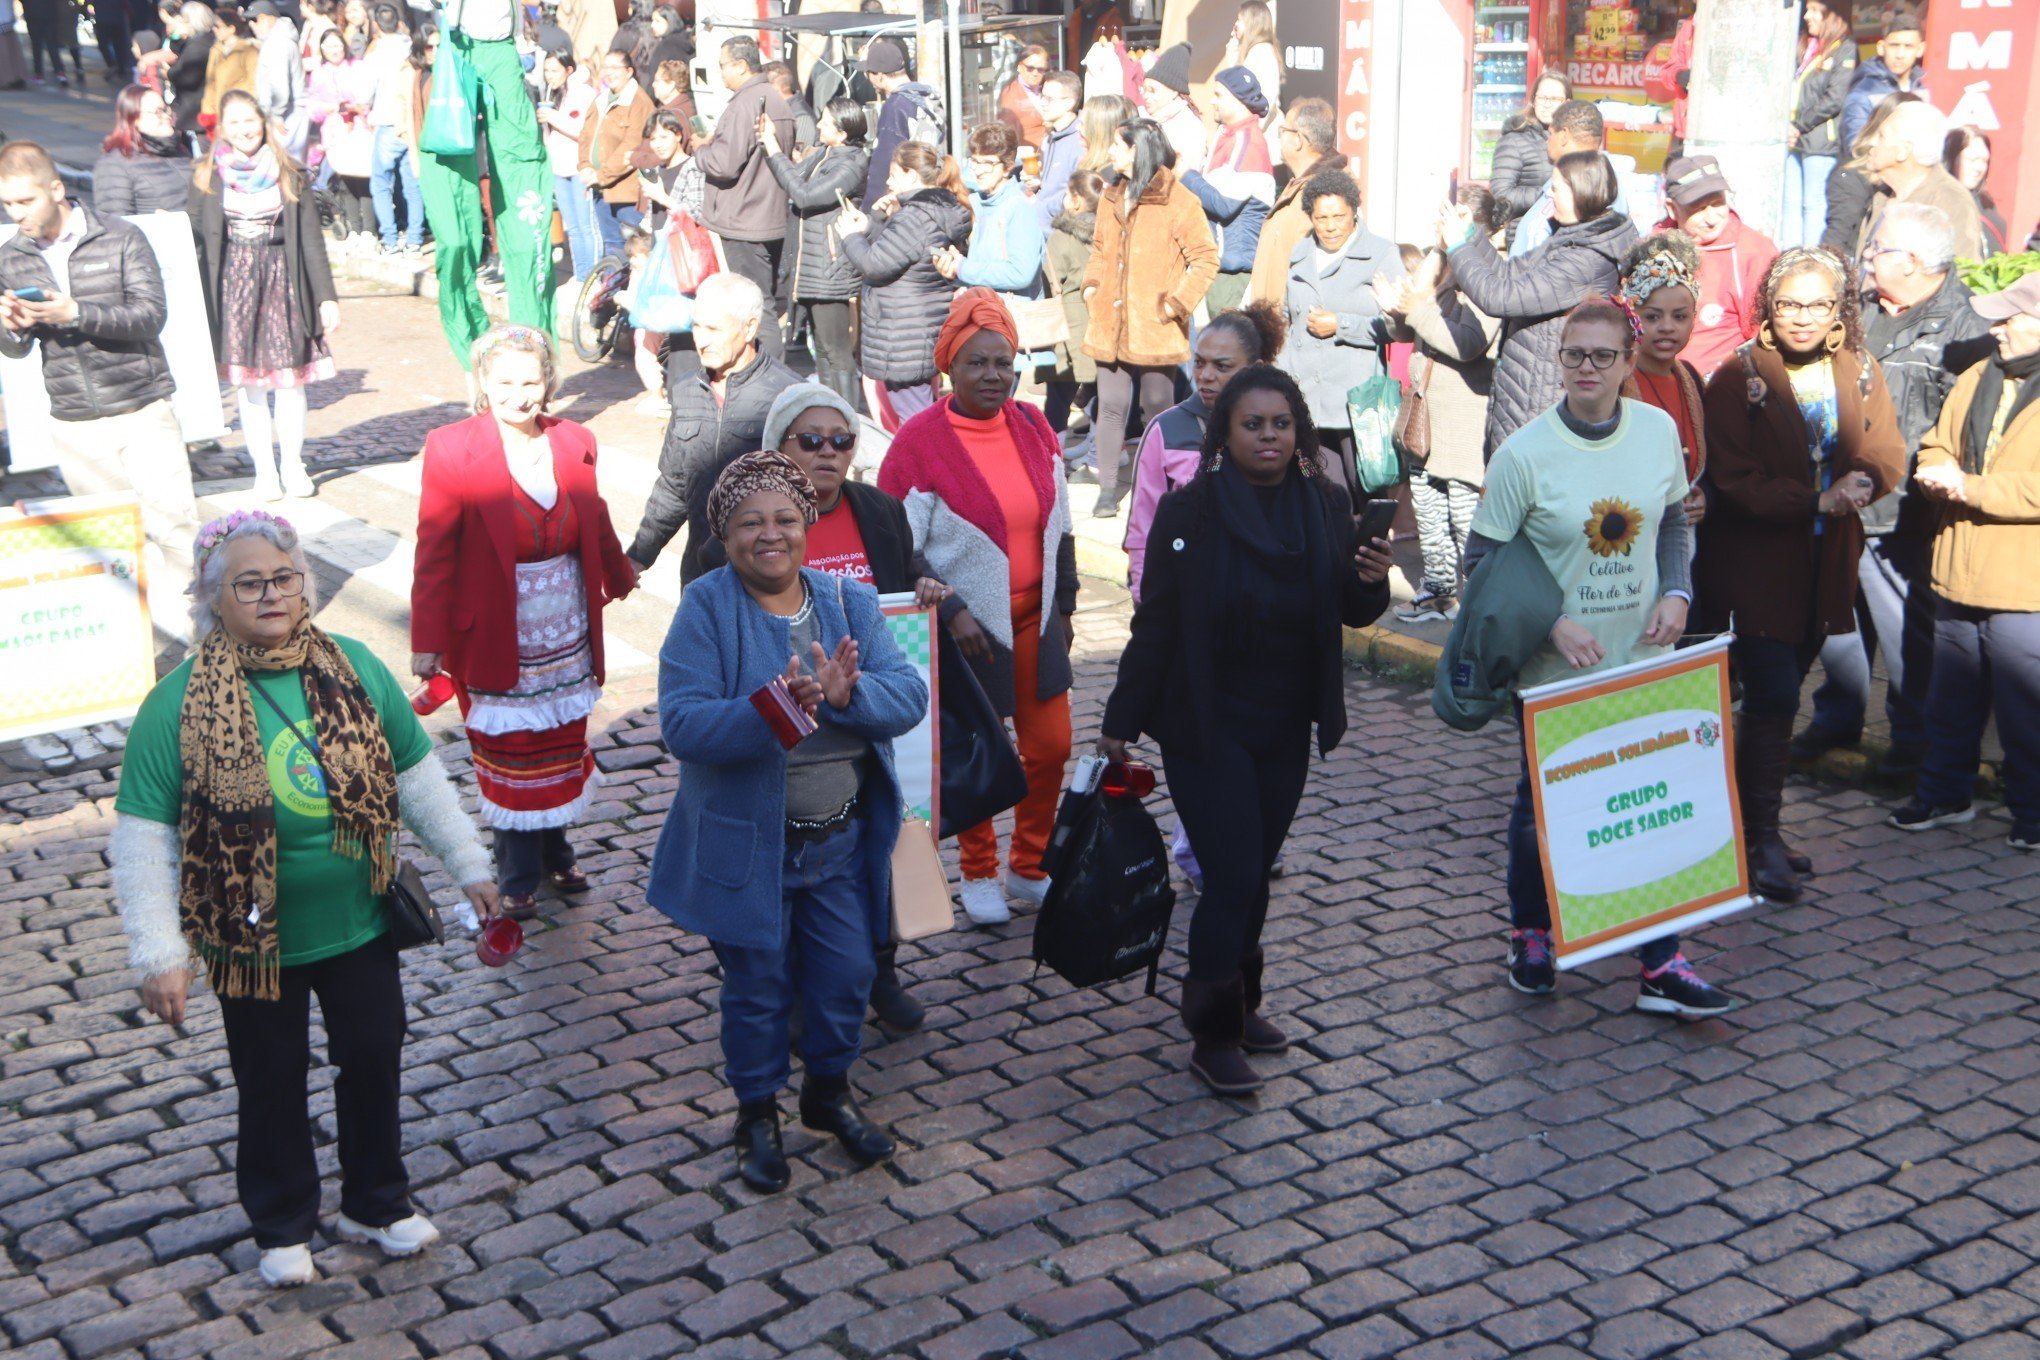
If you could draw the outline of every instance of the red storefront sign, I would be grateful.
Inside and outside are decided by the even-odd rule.
[[[1974,125],[1986,131],[1993,145],[1993,159],[1986,184],[2007,220],[2010,248],[2017,251],[2040,218],[2040,135],[2028,135],[2033,117],[2040,116],[2040,5],[2031,0],[1932,0],[1927,13],[1927,70],[1936,105],[1947,111],[1953,123]]]
[[[1375,0],[1338,0],[1340,31],[1340,72],[1337,105],[1342,148],[1365,155],[1365,143],[1368,138],[1371,103]]]

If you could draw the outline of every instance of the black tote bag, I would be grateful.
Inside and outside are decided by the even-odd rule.
[[[947,630],[937,627],[940,692],[940,837],[949,838],[1017,805],[1028,793],[1025,771],[1005,724]]]

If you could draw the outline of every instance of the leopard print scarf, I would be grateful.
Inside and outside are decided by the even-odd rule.
[[[180,906],[181,927],[205,965],[209,983],[218,995],[275,1000],[282,994],[277,924],[277,828],[274,802],[247,672],[296,671],[304,688],[317,754],[326,775],[335,855],[370,861],[372,891],[386,892],[393,873],[398,802],[393,758],[375,706],[341,647],[305,617],[282,645],[273,650],[237,644],[221,629],[206,638],[196,656],[181,708],[179,738],[184,769]]]

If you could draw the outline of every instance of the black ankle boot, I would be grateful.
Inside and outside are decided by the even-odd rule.
[[[1259,1014],[1262,997],[1262,975],[1265,961],[1263,951],[1257,948],[1242,959],[1243,1007],[1244,1011],[1241,1046],[1247,1053],[1273,1053],[1285,1051],[1290,1041],[1284,1032],[1271,1021]]]
[[[740,1178],[753,1189],[766,1194],[776,1193],[786,1188],[790,1180],[790,1171],[782,1149],[776,1100],[740,1103],[734,1135]]]
[[[1241,977],[1237,974],[1222,983],[1187,977],[1182,984],[1181,1016],[1194,1041],[1189,1069],[1219,1095],[1246,1096],[1259,1090],[1263,1081],[1245,1059],[1241,1047],[1244,1019],[1244,990]]]
[[[925,1018],[925,1008],[907,993],[901,983],[896,970],[897,943],[876,949],[877,969],[870,995],[870,1007],[880,1024],[889,1029],[902,1032],[911,1032],[920,1028]]]
[[[892,1156],[895,1144],[887,1131],[864,1117],[851,1094],[845,1076],[826,1077],[812,1074],[804,1080],[799,1103],[801,1122],[809,1129],[833,1134],[853,1159],[868,1166]]]

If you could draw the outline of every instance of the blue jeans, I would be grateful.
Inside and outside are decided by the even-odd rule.
[[[623,257],[623,227],[637,225],[642,219],[634,204],[613,204],[591,193],[590,202],[603,253]]]
[[[422,244],[425,215],[418,177],[411,163],[409,149],[399,138],[394,128],[385,126],[376,128],[371,163],[371,194],[380,238],[385,248],[395,248],[398,242],[393,191],[400,185],[406,208],[405,243],[414,247]]]
[[[1928,751],[1917,783],[1916,800],[1930,806],[1965,805],[1972,801],[1983,732],[1994,710],[2006,756],[2004,773],[2007,805],[2016,824],[2040,824],[2040,613],[1978,610],[1941,600],[1934,625],[1935,648],[1927,717]]]
[[[1834,156],[1807,155],[1797,151],[1788,151],[1785,167],[1779,231],[1781,248],[1819,244],[1826,230],[1827,184],[1839,158]]]
[[[1934,603],[1928,584],[1928,547],[1896,533],[1868,539],[1861,560],[1858,579],[1858,633],[1828,637],[1819,655],[1826,679],[1813,695],[1812,727],[1850,740],[1862,731],[1871,685],[1871,653],[1873,646],[1883,662],[1887,681],[1886,709],[1893,746],[1917,749],[1926,741],[1925,709],[1934,651]]]
[[[561,216],[574,280],[585,280],[602,254],[602,237],[596,221],[593,197],[588,188],[573,176],[554,176],[555,200]]]
[[[783,910],[781,947],[760,948],[713,945],[722,970],[721,1035],[729,1083],[740,1102],[772,1099],[790,1079],[789,1021],[794,995],[800,996],[804,1019],[800,1048],[808,1076],[844,1076],[859,1054],[863,1021],[876,968],[860,818],[821,842],[787,846],[782,869]]]
[[[1551,930],[1550,904],[1537,832],[1526,752],[1507,830],[1508,865],[1506,881],[1512,927],[1519,929]],[[1679,936],[1672,934],[1649,941],[1638,950],[1638,958],[1646,971],[1659,969],[1680,951]]]

